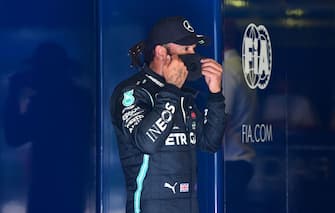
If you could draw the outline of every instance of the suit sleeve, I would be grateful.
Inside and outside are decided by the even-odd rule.
[[[201,150],[211,152],[215,152],[219,150],[222,146],[222,141],[226,125],[226,118],[227,116],[225,112],[225,99],[221,92],[219,93],[213,93],[209,95],[208,103],[206,108],[202,117],[198,122],[199,128],[197,128],[197,138],[198,138],[197,142]]]
[[[177,94],[178,89],[172,85],[166,85],[160,92],[153,96],[145,89],[141,87],[128,87],[117,91],[112,97],[111,107],[112,121],[115,128],[117,128],[124,138],[129,138],[132,143],[144,153],[153,153],[160,149],[169,133],[172,127],[175,114],[179,105],[180,98]]]

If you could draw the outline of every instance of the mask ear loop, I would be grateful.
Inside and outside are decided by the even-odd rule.
[[[143,56],[143,52],[145,44],[145,42],[144,41],[140,41],[128,50],[128,56],[132,57],[131,58],[131,62],[130,66],[132,67],[139,68],[143,67],[144,64],[142,60],[141,59],[142,54]]]

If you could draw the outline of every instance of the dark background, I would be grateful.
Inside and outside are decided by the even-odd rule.
[[[334,86],[335,16],[335,2],[330,0],[226,0],[222,2],[222,21],[229,18],[236,21],[238,28],[237,39],[241,44],[245,27],[251,22],[265,25],[270,34],[273,56],[272,76],[268,88],[264,91],[258,91],[259,98],[258,121],[274,124],[274,139],[273,143],[256,144],[255,173],[248,187],[248,202],[249,212],[261,213],[276,212],[334,212],[334,180],[335,90]],[[57,0],[43,1],[1,0],[0,5],[0,110],[3,111],[8,89],[10,76],[26,68],[25,60],[31,57],[35,48],[46,40],[55,42],[65,48],[69,56],[80,64],[82,74],[75,80],[81,87],[89,90],[94,100],[96,119],[92,124],[95,134],[92,140],[91,153],[86,158],[93,163],[85,205],[88,212],[123,212],[125,197],[123,176],[119,163],[115,140],[109,117],[109,97],[113,89],[118,82],[137,71],[129,67],[128,49],[143,37],[155,20],[163,16],[181,14],[189,18],[197,30],[214,37],[214,23],[221,22],[221,17],[215,14],[217,3],[207,1],[172,1],[167,2],[149,1],[141,2],[137,1],[91,0]],[[17,148],[11,147],[5,141],[2,123],[4,113],[0,113],[0,213],[18,213],[25,212],[31,167],[31,143]],[[202,212],[213,212],[214,176],[209,171],[213,166],[213,157],[199,153],[203,173],[198,177],[204,183],[200,191],[209,186],[208,194],[200,194]],[[266,110],[285,115],[275,120],[269,120],[263,115]],[[272,98],[279,98],[281,107],[273,109],[267,105]],[[201,52],[213,57],[217,51],[211,47]],[[300,122],[291,119],[300,114]],[[310,118],[308,123],[302,118]],[[225,187],[219,183],[218,187]]]

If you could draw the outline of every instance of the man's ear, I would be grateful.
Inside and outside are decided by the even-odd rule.
[[[167,51],[165,47],[161,45],[156,45],[155,48],[155,56],[161,59],[165,58],[167,54]]]

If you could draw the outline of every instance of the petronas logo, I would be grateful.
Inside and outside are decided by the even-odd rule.
[[[126,107],[131,106],[135,101],[135,97],[133,95],[134,91],[133,89],[129,91],[128,91],[123,94],[123,99],[122,104]]]

